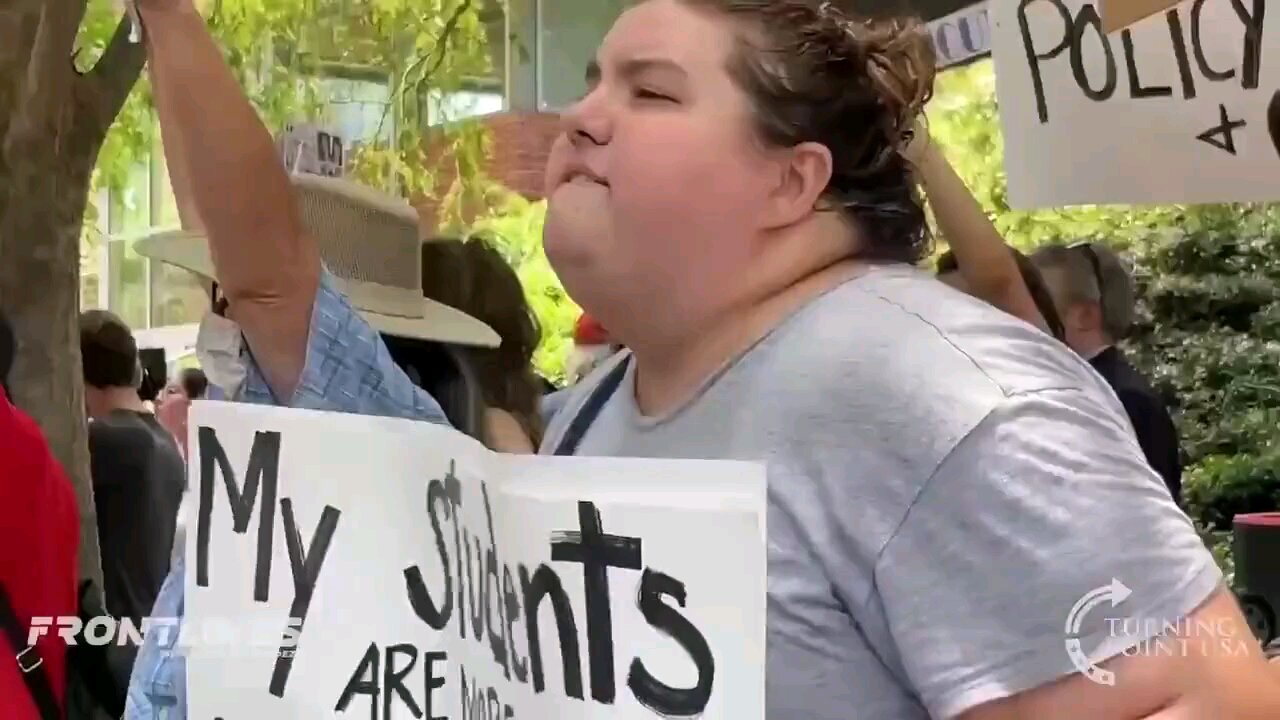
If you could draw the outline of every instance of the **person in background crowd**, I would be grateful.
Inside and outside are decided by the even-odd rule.
[[[767,716],[810,720],[936,718],[964,720],[1280,716],[1280,676],[1267,666],[1212,558],[1188,521],[1157,483],[1102,379],[1061,344],[985,304],[957,302],[943,285],[907,266],[927,252],[923,213],[900,152],[929,90],[934,60],[918,27],[849,20],[827,3],[780,0],[645,0],[620,16],[588,70],[589,90],[564,116],[564,133],[550,152],[545,249],[568,293],[629,349],[578,387],[548,428],[542,451],[588,455],[745,459],[767,461],[770,485]],[[1150,636],[1117,637],[1104,645],[1105,623],[1087,618],[1083,642],[1094,660],[1117,675],[1124,692],[1084,677],[1063,650],[1063,618],[1076,601],[1120,577],[1133,594],[1110,618],[1158,618],[1177,627],[1217,627],[1244,652],[1223,653],[1208,642],[1175,657],[1120,654]],[[585,434],[567,435],[582,409],[606,397]],[[1014,265],[998,241],[987,246],[994,259]],[[1021,284],[1015,267],[1004,274],[1012,288]],[[1036,312],[1025,296],[1019,318]]]
[[[1008,251],[1013,258],[1022,281],[1030,296],[1036,309],[1035,317],[1023,319],[1046,330],[1055,338],[1065,343],[1065,331],[1052,297],[1041,274],[1030,259],[1018,250],[1010,247]],[[968,294],[970,284],[965,274],[960,271],[956,254],[952,249],[940,254],[935,262],[935,274],[941,282]],[[975,266],[971,262],[968,267]]]
[[[499,414],[487,412],[479,372],[465,348],[496,348],[504,341],[492,328],[462,311],[427,297],[422,281],[430,251],[422,240],[419,215],[405,200],[341,179],[341,158],[321,158],[316,127],[293,126],[274,142],[236,87],[199,16],[187,1],[168,4],[159,26],[148,24],[150,63],[166,158],[185,230],[139,239],[134,249],[151,260],[179,266],[210,283],[212,310],[201,321],[195,348],[202,368],[208,372],[211,387],[233,402],[274,403],[279,389],[270,385],[249,361],[264,333],[290,332],[290,301],[279,307],[269,297],[243,292],[266,280],[291,278],[296,261],[304,270],[313,251],[319,273],[321,259],[334,264],[315,303],[315,318],[342,319],[359,308],[359,334],[337,326],[315,326],[315,332],[337,340],[310,358],[315,371],[329,374],[341,367],[342,380],[312,386],[305,377],[291,391],[294,404],[327,411],[351,411],[325,394],[345,383],[361,383],[370,351],[378,361],[392,364],[412,389],[377,395],[375,402],[389,413],[428,418],[495,445],[512,439],[486,437],[486,421]],[[252,165],[268,152],[269,168],[263,185],[251,193],[242,185],[225,196],[228,171],[240,162],[206,162],[203,139],[185,133],[193,121],[184,73],[169,74],[176,67],[208,73],[215,94],[233,92],[225,135],[235,144],[248,138]],[[158,708],[167,708],[169,720],[185,718],[185,658],[155,633],[146,638],[129,684],[125,718],[149,720]],[[280,264],[269,268],[258,263],[262,258],[220,242],[231,234],[262,230],[259,221],[304,233],[303,256],[276,257]],[[158,617],[182,619],[185,605],[182,531],[174,543],[174,561],[151,613]],[[285,204],[272,215],[251,222],[234,210],[249,195],[278,200],[279,183],[283,183]],[[532,446],[521,432],[512,434],[525,452]],[[279,241],[292,244],[295,238],[281,234]]]
[[[210,384],[205,373],[200,368],[185,368],[180,372],[178,385],[182,393],[188,400],[193,401],[205,398]]]
[[[541,390],[531,362],[541,337],[541,331],[526,298],[518,276],[498,249],[481,236],[464,240],[435,241],[423,243],[423,289],[426,296],[464,312],[494,329],[502,339],[499,348],[463,347],[457,351],[474,367],[485,406],[485,442],[490,448],[501,451],[533,454],[541,439],[543,424],[538,408]]]
[[[8,646],[0,666],[0,707],[6,720],[36,720],[58,716],[65,703],[67,679],[67,644],[61,636],[51,632],[40,635],[33,650],[25,644],[32,616],[65,617],[77,615],[79,519],[74,490],[35,422],[9,401],[9,375],[17,350],[13,330],[7,318],[0,311],[0,515],[0,599],[0,644]]]
[[[83,312],[80,319],[80,338],[89,424],[89,448],[101,550],[107,611],[117,617],[127,617],[138,623],[149,613],[168,570],[177,514],[186,484],[184,463],[173,436],[143,406],[137,392],[142,375],[137,346],[129,327],[118,317],[102,309]]]
[[[139,362],[141,373],[137,393],[142,401],[144,409],[149,412],[154,412],[157,403],[168,384],[167,373],[167,363],[164,350],[157,348],[139,348]]]
[[[1033,258],[1047,282],[1064,322],[1066,343],[1089,362],[1111,386],[1127,414],[1146,459],[1160,476],[1176,501],[1181,501],[1182,453],[1176,426],[1164,401],[1137,369],[1133,367],[1116,343],[1128,335],[1133,321],[1136,291],[1133,279],[1121,258],[1102,244],[1086,243],[1070,246],[1047,246],[1034,253]]]
[[[157,401],[155,414],[160,424],[172,434],[180,447],[183,457],[187,456],[188,426],[188,418],[191,402],[206,398],[210,385],[207,377],[203,371],[198,368],[186,368],[180,372],[177,380],[169,383]]]
[[[770,475],[767,716],[813,720],[881,719],[1130,718],[1213,709],[1213,717],[1266,717],[1280,712],[1280,680],[1241,635],[1246,625],[1195,530],[1155,481],[1097,373],[1046,335],[981,303],[953,303],[954,292],[912,267],[929,249],[922,211],[902,149],[931,88],[934,60],[927,37],[914,24],[853,22],[829,5],[800,0],[643,0],[621,14],[588,71],[590,91],[565,116],[548,165],[547,252],[570,293],[629,350],[582,382],[547,431],[541,450],[558,454],[742,459],[767,463]],[[157,96],[170,98],[161,126],[186,146],[196,198],[236,321],[250,347],[248,384],[276,403],[441,422],[438,403],[408,378],[322,266],[263,127],[192,6],[179,0],[140,0]],[[1133,593],[1119,614],[1219,629],[1243,652],[1121,657],[1122,641],[1108,644],[1099,660],[1130,684],[1123,694],[1080,676],[1062,647],[1062,608],[1120,576]],[[600,410],[582,436],[565,435],[592,396]],[[1101,615],[1086,619],[1091,642],[1107,631]],[[148,718],[155,702],[137,707],[131,717]],[[224,152],[196,152],[214,137]]]
[[[948,241],[949,249],[936,261],[936,274],[944,283],[984,301],[1049,333],[1061,341],[1063,336],[1061,321],[1041,278],[1029,260],[1015,249],[1008,247],[990,219],[951,165],[923,123],[917,122],[904,154],[911,165],[931,207],[941,235]]]
[[[604,327],[586,313],[582,313],[575,324],[572,350],[565,363],[566,387],[545,394],[541,402],[541,413],[545,422],[550,422],[551,418],[562,408],[569,396],[569,389],[588,375],[597,367],[620,350],[621,346],[613,343]]]
[[[613,342],[604,326],[584,312],[575,324],[573,349],[566,363],[566,371],[570,384],[580,381],[606,360],[620,350],[620,346]]]

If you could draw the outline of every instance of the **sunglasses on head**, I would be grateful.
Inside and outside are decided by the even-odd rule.
[[[1070,246],[1070,249],[1078,250],[1085,256],[1089,263],[1093,273],[1100,297],[1101,297],[1104,287],[1102,270],[1099,258],[1092,242],[1083,242]]]

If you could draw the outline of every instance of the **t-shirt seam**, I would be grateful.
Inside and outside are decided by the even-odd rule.
[[[855,289],[916,319],[934,331],[940,339],[968,360],[979,373],[984,377],[1007,398],[1022,391],[1012,391],[1000,382],[969,352],[962,348],[953,341],[948,333],[936,324],[917,312],[913,311],[879,291],[859,285],[854,285]],[[1035,388],[1040,391],[1046,388]]]
[[[898,522],[877,551],[872,566],[872,576],[865,596],[858,605],[863,611],[871,601],[878,583],[877,577],[883,557],[908,521],[911,513],[925,493],[929,490],[945,464],[986,421],[1007,402],[1013,399],[1054,392],[1085,392],[1082,388],[1075,386],[1055,386],[1008,392],[1004,402],[994,405],[975,423],[964,434],[938,461],[928,477],[915,492]]]

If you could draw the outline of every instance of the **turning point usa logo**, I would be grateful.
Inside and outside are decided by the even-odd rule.
[[[179,650],[216,648],[230,654],[293,657],[303,623],[302,618],[286,618],[283,631],[278,619],[206,618],[198,622],[171,617],[149,617],[136,624],[131,618],[118,618],[105,615],[92,618],[87,622],[76,616],[32,616],[27,638],[28,647],[35,646],[39,638],[47,634],[59,635],[69,647],[82,643],[90,646],[123,645],[141,646],[145,638],[156,634],[159,646]]]
[[[1113,612],[1102,617],[1105,623],[1102,644],[1120,648],[1118,652],[1106,654],[1116,657],[1187,657],[1193,655],[1247,656],[1250,651],[1251,629],[1237,627],[1229,618],[1200,620],[1185,617],[1172,620]],[[1088,591],[1075,603],[1068,614],[1064,628],[1066,650],[1072,664],[1084,677],[1097,684],[1115,687],[1117,680],[1115,672],[1101,667],[1083,648],[1082,628],[1086,615],[1113,610],[1129,599],[1133,591],[1114,577],[1111,582]]]

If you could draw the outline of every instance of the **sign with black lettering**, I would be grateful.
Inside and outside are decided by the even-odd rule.
[[[1279,83],[1280,35],[1267,27],[1266,0],[1188,0],[1113,34],[1104,34],[1097,4],[1078,0],[999,0],[990,6],[997,89],[1005,143],[1005,159],[1011,205],[1019,208],[1081,204],[1153,204],[1280,200],[1280,159],[1267,134],[1267,106]]]
[[[344,176],[347,151],[344,140],[337,132],[309,123],[291,123],[286,125],[284,132],[277,138],[277,150],[286,166],[292,173],[309,174],[338,178]]]
[[[191,481],[199,499],[188,525],[185,625],[200,628],[214,623],[281,628],[272,641],[230,651],[227,644],[190,643],[187,648],[188,716],[195,718],[680,718],[763,718],[766,602],[765,475],[762,465],[733,462],[502,456],[445,427],[405,421],[203,401],[192,408]]]
[[[927,22],[927,31],[933,43],[937,59],[937,64],[940,69],[957,65],[982,57],[990,53],[990,28],[986,2],[979,2],[943,17]]]

